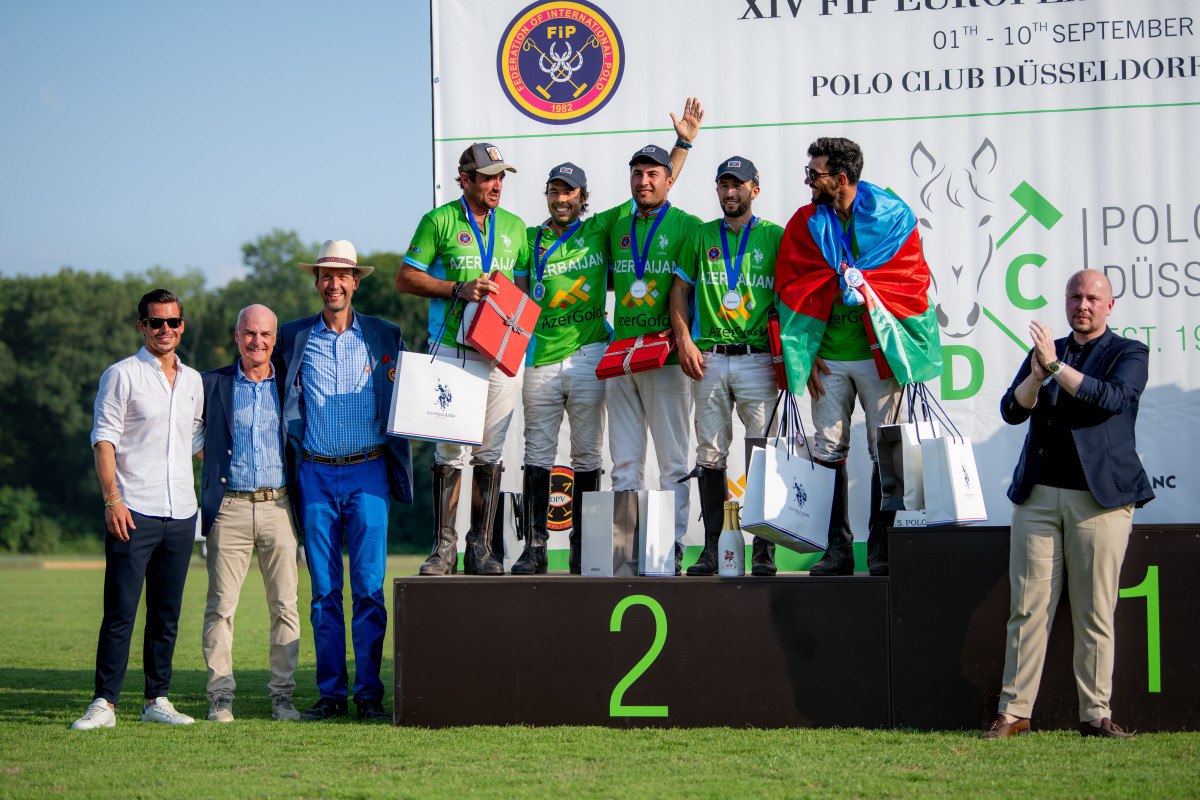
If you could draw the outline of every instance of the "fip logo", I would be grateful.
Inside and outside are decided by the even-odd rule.
[[[511,21],[501,38],[497,55],[498,77],[504,93],[517,109],[530,118],[549,124],[570,124],[587,118],[599,111],[611,98],[620,83],[624,65],[624,49],[619,33],[609,16],[588,1],[574,0],[569,2],[536,2],[526,7]]]

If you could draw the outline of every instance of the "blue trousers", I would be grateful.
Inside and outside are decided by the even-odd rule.
[[[302,505],[304,544],[312,588],[310,617],[315,648],[317,684],[321,697],[345,702],[349,693],[343,596],[343,542],[348,549],[352,603],[352,636],[355,661],[354,701],[382,700],[383,690],[380,673],[387,616],[383,585],[386,563],[386,539],[390,493],[385,459],[336,467],[303,460],[297,476],[299,500]]]
[[[144,696],[149,699],[168,695],[172,674],[172,663],[184,588],[193,547],[196,516],[178,519],[145,516],[131,509],[130,513],[136,527],[124,543],[105,532],[106,566],[104,582],[104,614],[97,647],[95,681],[95,695],[114,704],[118,701],[127,666],[132,635],[143,585],[146,589],[146,615],[143,650]]]

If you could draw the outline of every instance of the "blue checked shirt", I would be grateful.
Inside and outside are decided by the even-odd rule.
[[[301,368],[301,378],[305,408],[305,431],[303,448],[310,453],[330,457],[353,455],[383,445],[385,441],[381,422],[377,419],[374,386],[369,354],[356,314],[350,327],[339,336],[327,327],[323,318],[319,318],[308,339]]]
[[[285,485],[282,455],[283,442],[278,398],[273,369],[271,376],[258,382],[252,381],[244,376],[239,361],[234,382],[233,413],[233,449],[228,488],[235,491],[253,491],[264,488],[279,488]]]

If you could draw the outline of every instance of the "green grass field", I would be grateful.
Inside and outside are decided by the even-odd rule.
[[[1200,797],[1200,734],[1144,734],[1127,743],[1085,739],[1071,732],[1046,732],[1003,742],[982,742],[976,732],[821,730],[526,728],[407,729],[345,721],[315,724],[272,722],[267,695],[267,617],[260,575],[251,569],[237,618],[235,665],[239,685],[233,725],[206,723],[205,671],[199,645],[207,575],[198,561],[189,578],[176,655],[172,698],[179,709],[199,719],[195,726],[174,728],[139,723],[137,709],[142,686],[140,634],[135,639],[116,729],[86,732],[67,730],[91,699],[96,637],[100,620],[102,569],[41,569],[38,561],[0,561],[0,599],[4,610],[0,641],[0,797],[326,797],[865,797]],[[296,706],[306,708],[316,699],[307,614],[308,584],[301,572],[302,645]],[[420,557],[391,559],[388,577],[413,574]],[[390,686],[392,665],[385,661],[384,683]]]

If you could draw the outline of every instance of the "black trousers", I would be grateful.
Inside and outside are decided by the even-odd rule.
[[[130,510],[135,526],[128,541],[121,542],[106,531],[106,567],[104,591],[104,613],[96,654],[95,695],[116,705],[127,667],[131,639],[143,583],[146,587],[146,614],[143,661],[145,677],[145,698],[150,699],[168,694],[172,671],[172,661],[185,582],[192,552],[196,525],[195,515],[185,519],[149,517]]]

